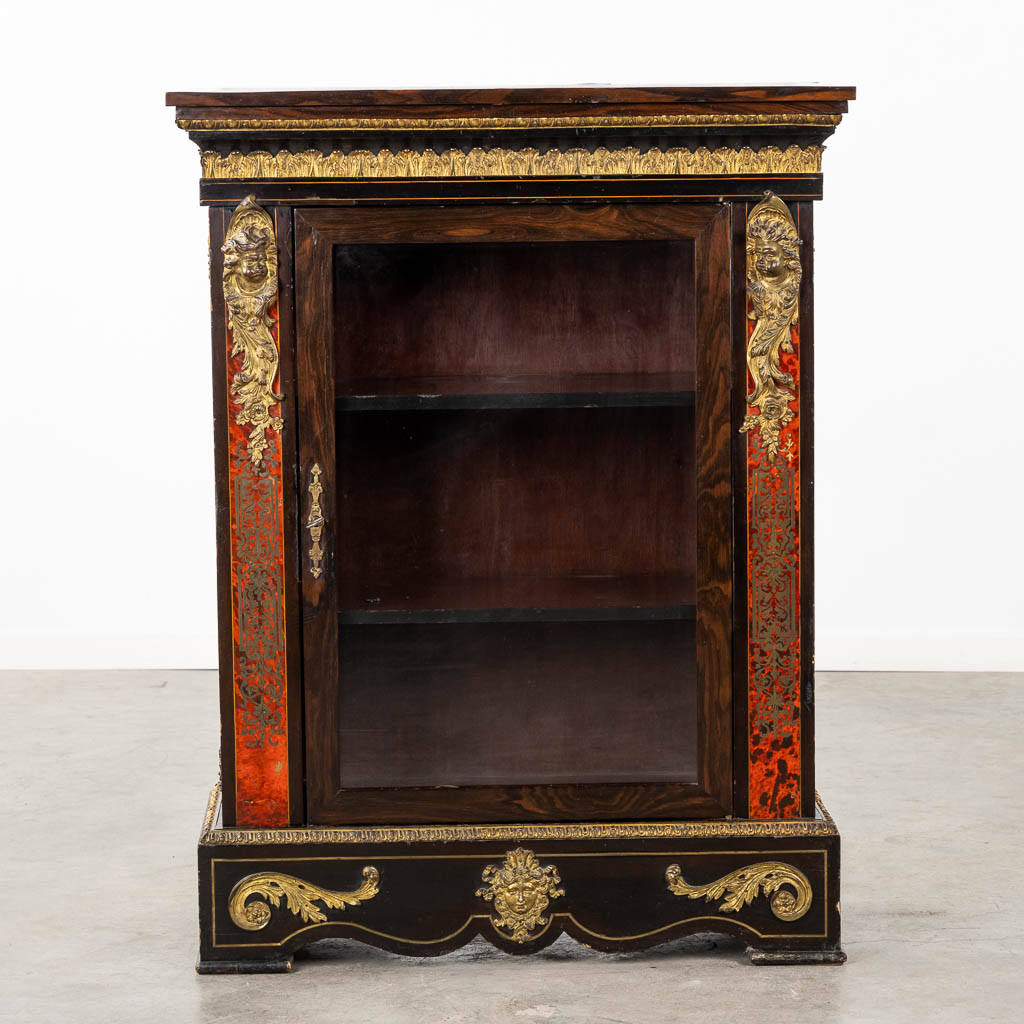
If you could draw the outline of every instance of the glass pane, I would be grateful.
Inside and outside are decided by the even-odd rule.
[[[608,782],[696,782],[694,323],[692,244],[661,242],[351,246],[336,249],[335,288],[338,584],[340,617],[340,788]]]

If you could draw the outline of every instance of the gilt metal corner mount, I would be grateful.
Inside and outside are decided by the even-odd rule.
[[[748,318],[755,322],[747,343],[746,363],[754,389],[745,397],[749,409],[740,432],[758,430],[770,463],[778,455],[780,430],[796,416],[790,404],[796,398],[793,375],[783,368],[781,353],[794,353],[792,330],[798,319],[800,286],[802,277],[800,253],[801,242],[793,219],[786,205],[774,194],[766,191],[764,200],[755,206],[748,217],[746,235]]]

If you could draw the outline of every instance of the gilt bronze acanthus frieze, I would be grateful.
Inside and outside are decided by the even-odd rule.
[[[669,148],[627,146],[611,149],[601,146],[591,150],[583,147],[538,149],[530,146],[517,149],[498,147],[448,148],[417,150],[383,148],[322,151],[313,147],[295,153],[285,147],[274,153],[266,149],[221,153],[211,149],[202,150],[202,176],[206,179],[260,179],[495,178],[566,176],[570,177],[647,175],[692,176],[820,174],[823,146],[794,144],[783,148],[772,144],[755,149],[748,146],[691,149],[684,146]]]

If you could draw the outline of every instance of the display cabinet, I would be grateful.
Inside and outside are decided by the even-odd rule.
[[[852,88],[750,88],[170,94],[179,122],[201,149],[200,199],[210,210],[222,718],[221,780],[212,794],[199,846],[201,972],[286,970],[300,947],[336,935],[415,955],[443,954],[480,934],[509,953],[533,953],[564,932],[603,951],[644,948],[697,930],[740,936],[756,962],[839,962],[839,833],[814,793],[813,718],[812,205],[821,195],[821,151],[854,94]]]

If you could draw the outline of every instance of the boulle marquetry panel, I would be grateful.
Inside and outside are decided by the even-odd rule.
[[[230,550],[233,724],[231,733],[235,774],[235,820],[240,824],[283,825],[289,823],[288,760],[286,686],[287,680],[284,577],[284,493],[281,452],[281,395],[277,391],[279,360],[277,329],[278,268],[275,226],[270,215],[248,196],[233,212],[222,247],[223,295],[227,329],[228,463],[230,522]]]
[[[800,491],[800,417],[796,408],[799,383],[799,297],[802,274],[800,240],[792,215],[778,198],[770,194],[749,213],[746,226],[746,259],[748,338],[746,350],[747,378],[752,387],[744,399],[749,410],[739,430],[747,435],[747,523],[748,613],[749,813],[754,817],[785,817],[800,813],[803,778],[801,752]]]
[[[199,147],[200,200],[210,208],[221,648],[222,782],[211,801],[200,846],[201,971],[286,970],[297,947],[336,934],[401,952],[435,956],[480,935],[510,953],[531,953],[565,933],[600,949],[638,949],[704,929],[741,937],[757,963],[839,962],[839,835],[813,792],[813,201],[821,196],[823,145],[839,124],[854,90],[817,87],[168,94],[179,124]]]

